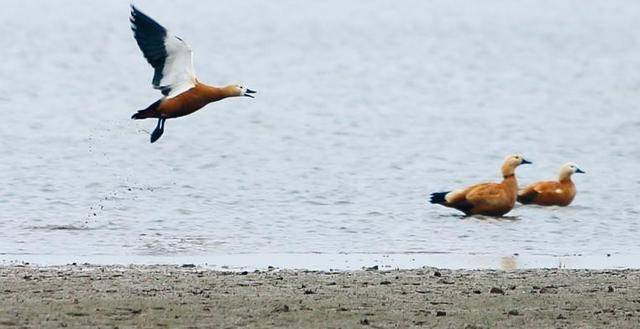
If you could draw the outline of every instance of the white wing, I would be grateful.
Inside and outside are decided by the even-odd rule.
[[[162,26],[133,6],[130,20],[135,38],[143,54],[149,63],[155,70],[152,83],[155,88],[160,90],[166,96],[170,98],[178,95],[194,87],[196,83],[196,79],[193,66],[192,51],[189,45],[181,39],[171,34]]]

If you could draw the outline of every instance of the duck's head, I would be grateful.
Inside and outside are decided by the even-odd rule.
[[[529,164],[533,163],[525,159],[522,155],[518,154],[513,154],[506,157],[502,169],[503,176],[510,176],[514,174],[515,170],[519,165],[524,164]]]
[[[562,166],[561,167],[559,171],[559,180],[563,180],[568,178],[575,173],[580,173],[584,174],[585,172],[578,167],[575,163],[569,162],[571,163],[567,163]]]
[[[518,154],[512,154],[514,155],[510,155],[505,158],[505,164],[506,164],[514,168],[522,164],[529,164],[533,163],[525,159],[522,155]]]
[[[247,88],[243,86],[238,84],[228,86],[224,89],[227,89],[230,96],[235,97],[242,96],[254,98],[255,97],[251,94],[254,94],[257,92],[255,91]]]

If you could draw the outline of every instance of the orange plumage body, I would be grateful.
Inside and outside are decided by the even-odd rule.
[[[194,87],[172,98],[163,98],[155,108],[150,107],[149,112],[143,117],[148,118],[176,118],[191,114],[199,110],[208,104],[214,102],[233,96],[237,96],[237,91],[233,88],[224,87],[220,88],[206,85],[199,82]]]
[[[576,188],[571,178],[574,173],[585,173],[573,163],[567,163],[561,167],[559,173],[557,181],[543,181],[531,184],[525,187],[518,192],[518,202],[525,204],[535,204],[545,206],[568,206],[574,199],[576,195]]]
[[[518,191],[518,184],[515,175],[515,170],[519,165],[529,163],[521,155],[512,155],[507,158],[501,168],[503,179],[501,183],[484,183],[473,185],[463,189],[447,192],[432,193],[430,202],[459,210],[463,212],[467,215],[477,215],[502,216],[512,210],[515,205]]]
[[[155,69],[152,84],[154,88],[160,90],[165,97],[153,103],[145,109],[133,114],[131,118],[135,119],[158,118],[157,126],[151,134],[150,143],[157,141],[163,134],[166,119],[181,117],[195,112],[212,102],[218,101],[227,97],[244,96],[253,98],[254,91],[238,85],[231,85],[220,88],[206,85],[199,82],[196,77],[193,65],[193,59],[191,47],[182,39],[172,34],[164,27],[132,5],[130,21],[134,37],[147,62]]]
[[[575,198],[576,192],[575,184],[569,179],[560,182],[554,181],[549,181],[539,182],[529,185],[521,190],[518,194],[518,201],[524,204],[534,204],[546,206],[551,206],[555,205],[560,206],[568,206],[573,200]]]
[[[452,192],[451,197],[447,196],[448,201],[442,205],[458,209],[469,215],[478,215],[501,216],[512,210],[516,201],[517,181],[514,175],[503,179],[502,183],[485,183],[474,185],[458,192]]]

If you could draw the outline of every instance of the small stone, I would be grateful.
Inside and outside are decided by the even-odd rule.
[[[446,312],[444,311],[437,311],[436,314],[437,317],[446,316]]]
[[[290,310],[289,306],[285,304],[281,305],[283,306],[279,306],[275,308],[273,312],[289,312]]]
[[[368,325],[370,324],[368,320],[368,319],[365,318],[365,319],[360,320],[359,324],[360,323],[362,325]]]
[[[193,264],[184,264],[180,266],[183,268],[193,268],[197,267]]]
[[[380,285],[389,285],[392,283],[389,281],[385,281],[387,280],[380,282]]]
[[[503,294],[504,296],[504,290],[503,290],[500,288],[496,287],[492,287],[490,291],[490,293],[497,294]]]
[[[435,271],[433,274],[433,276],[437,277],[441,277],[442,275],[439,271]]]
[[[561,319],[559,320],[566,319],[566,318],[563,314],[559,314],[556,319]]]
[[[378,265],[374,265],[374,266],[366,268],[367,271],[376,271],[380,268],[379,267]]]
[[[514,310],[516,309],[508,311],[508,314],[514,316],[516,316],[520,315],[518,310]]]
[[[477,289],[476,289],[472,291],[474,292],[472,293],[477,294],[481,294],[481,290]]]
[[[241,275],[248,275],[248,271],[244,271],[239,274]]]
[[[607,288],[609,293],[614,292],[614,288],[610,285],[609,284],[608,288]]]
[[[511,285],[507,288],[510,290],[515,290],[516,289],[516,285]]]
[[[548,293],[556,294],[557,292],[557,290],[553,288],[548,287],[544,287],[539,290],[539,293],[543,294]]]

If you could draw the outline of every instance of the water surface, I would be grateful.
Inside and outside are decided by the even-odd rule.
[[[193,45],[198,78],[213,85],[240,82],[259,91],[257,99],[228,99],[192,115],[168,122],[162,140],[150,146],[147,139],[156,122],[128,120],[131,114],[156,100],[160,94],[150,88],[152,71],[142,57],[128,27],[128,1],[90,2],[73,0],[49,1],[7,1],[0,15],[4,47],[0,52],[0,109],[3,114],[0,137],[0,259],[45,262],[192,262],[257,266],[273,255],[286,255],[280,266],[341,267],[340,262],[398,257],[397,266],[501,267],[503,257],[529,257],[531,266],[555,266],[568,256],[584,267],[639,267],[640,246],[638,242],[640,135],[640,4],[634,1],[365,1],[308,3],[248,0],[219,6],[200,1],[138,1],[137,5]],[[427,204],[428,193],[498,179],[502,158],[511,152],[521,152],[535,164],[517,169],[521,184],[554,177],[561,163],[575,161],[589,174],[575,178],[579,193],[572,206],[565,208],[516,207],[507,219],[463,218],[454,210]]]

